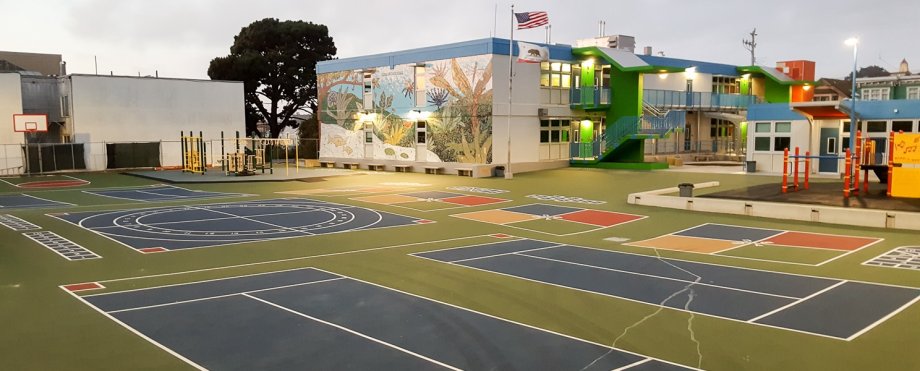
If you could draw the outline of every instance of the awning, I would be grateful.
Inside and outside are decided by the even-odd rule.
[[[704,116],[711,118],[721,119],[729,121],[736,124],[740,123],[745,121],[745,117],[741,115],[737,114],[722,112],[704,112]]]
[[[842,105],[840,101],[820,101],[818,102],[796,102],[790,103],[790,108],[794,111],[810,117],[813,119],[844,119],[849,118],[849,113],[846,106]]]

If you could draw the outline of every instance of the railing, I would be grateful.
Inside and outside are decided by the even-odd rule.
[[[611,104],[611,100],[612,94],[610,88],[593,86],[595,87],[573,87],[570,91],[570,105],[579,105],[588,106],[588,108],[599,108]]]
[[[723,94],[707,92],[696,92],[680,91],[645,89],[643,92],[643,104],[658,108],[671,109],[743,109],[749,106],[761,102],[758,97],[749,95],[727,94]]]
[[[600,156],[601,152],[600,142],[580,142],[576,143],[570,143],[570,157],[573,159],[596,159]]]
[[[675,129],[680,128],[686,125],[686,111],[669,111],[661,117],[650,115],[643,115],[640,133],[661,136],[666,135]]]

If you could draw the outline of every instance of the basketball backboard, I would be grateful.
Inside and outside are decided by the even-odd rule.
[[[47,132],[48,130],[47,115],[41,114],[14,114],[13,116],[14,132]]]

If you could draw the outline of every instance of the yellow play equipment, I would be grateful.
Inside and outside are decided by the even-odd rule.
[[[204,174],[206,171],[206,145],[202,137],[201,131],[197,137],[190,131],[188,136],[184,135],[184,132],[180,132],[181,141],[182,171],[187,172]]]
[[[889,168],[892,172],[889,176],[889,188],[888,195],[893,197],[916,198],[920,198],[920,134],[914,133],[892,133],[890,137],[891,149],[889,157]]]

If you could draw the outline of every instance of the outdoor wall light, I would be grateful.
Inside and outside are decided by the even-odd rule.
[[[695,67],[690,67],[685,70],[685,75],[688,80],[692,80],[695,79],[697,70],[698,69],[694,66]]]

